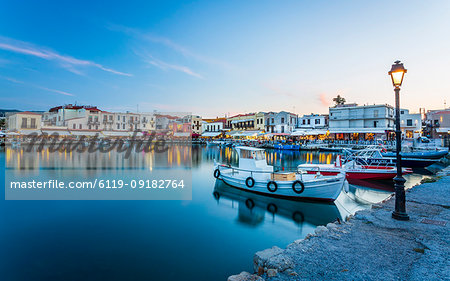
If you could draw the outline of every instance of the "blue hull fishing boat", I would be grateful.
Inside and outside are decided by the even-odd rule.
[[[402,158],[403,159],[407,158],[428,159],[439,159],[447,155],[449,151],[445,150],[438,150],[434,151],[423,151],[405,152],[401,152]],[[395,152],[384,152],[386,153],[381,153],[383,157],[396,157],[396,156]]]
[[[355,153],[351,156],[356,162],[357,164],[364,165],[392,165],[392,166],[396,164],[396,157],[387,157],[382,155],[381,150],[377,148],[368,148]],[[402,158],[402,166],[410,168],[424,168],[434,164],[440,160],[436,159],[412,158]]]

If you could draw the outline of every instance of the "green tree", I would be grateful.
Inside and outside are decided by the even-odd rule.
[[[333,102],[334,100],[336,107],[337,105],[341,105],[345,104],[346,100],[345,98],[344,98],[339,95],[338,94],[336,98],[333,98]]]

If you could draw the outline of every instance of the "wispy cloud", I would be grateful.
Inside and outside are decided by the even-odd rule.
[[[204,77],[200,74],[193,71],[193,70],[186,66],[169,63],[163,61],[152,56],[152,55],[134,50],[135,54],[143,58],[144,61],[149,64],[157,67],[161,69],[166,71],[169,70],[173,70],[185,73],[186,74],[199,78],[204,79]]]
[[[126,73],[115,70],[104,66],[98,63],[91,61],[78,59],[70,56],[60,54],[54,51],[44,47],[34,45],[30,43],[16,40],[0,36],[0,49],[5,50],[16,53],[37,57],[45,60],[54,61],[58,62],[61,67],[76,74],[82,75],[82,72],[76,67],[92,67],[108,72],[118,75],[127,76],[133,76],[130,74]]]
[[[151,33],[144,32],[138,29],[128,27],[120,25],[114,24],[108,24],[107,28],[113,31],[118,31],[142,41],[146,41],[163,45],[183,55],[183,56],[192,58],[205,63],[214,65],[218,65],[224,68],[231,68],[232,66],[227,62],[199,54],[181,45],[176,43],[170,39],[165,37],[155,35]]]
[[[64,91],[53,89],[37,85],[28,83],[26,83],[23,81],[18,80],[10,77],[0,76],[0,79],[3,79],[12,82],[12,83],[21,84],[39,89],[55,93],[68,96],[75,96],[74,94]]]

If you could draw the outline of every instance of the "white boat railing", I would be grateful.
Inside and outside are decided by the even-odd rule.
[[[301,170],[299,169],[296,171],[288,172],[284,172],[284,173],[279,171],[273,172],[275,171],[259,171],[243,169],[231,166],[232,165],[229,165],[221,164],[217,166],[220,172],[221,169],[231,169],[231,172],[233,176],[237,170],[239,173],[239,171],[246,172],[250,173],[250,176],[253,177],[253,174],[270,174],[272,179],[274,174],[279,174],[294,173],[300,175],[300,180],[303,181],[303,171],[299,171]]]

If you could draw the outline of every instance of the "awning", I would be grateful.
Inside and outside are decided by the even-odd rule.
[[[73,129],[70,133],[72,134],[70,135],[77,136],[93,136],[97,135],[101,136],[101,131],[77,131],[79,130],[75,131]]]
[[[311,129],[307,130],[297,130],[292,133],[291,136],[304,136],[319,135],[323,135],[327,134],[327,130]]]
[[[200,136],[205,137],[215,137],[221,134],[221,132],[205,132]]]
[[[188,132],[175,132],[173,136],[176,137],[189,137],[192,135]]]
[[[73,134],[67,130],[55,130],[43,129],[41,130],[43,134],[48,134],[49,136],[53,134],[56,134],[60,136],[69,136]]]
[[[288,133],[270,133],[266,135],[270,136],[290,136],[290,134]]]
[[[113,137],[128,137],[130,136],[130,132],[124,131],[103,131],[102,130],[101,135]]]
[[[35,134],[40,135],[42,134],[41,130],[22,130],[18,132],[22,135],[28,135]]]
[[[450,133],[450,127],[443,127],[439,128],[436,128],[436,132],[439,133]]]
[[[395,129],[389,128],[331,128],[329,129],[330,133],[366,133],[383,134],[387,132],[385,131],[392,131]]]
[[[250,121],[254,121],[254,119],[242,119],[240,120],[235,120],[231,121],[232,124],[237,123],[246,122]]]
[[[239,133],[240,134],[236,136],[248,137],[255,136],[256,136],[262,131],[243,131]]]

